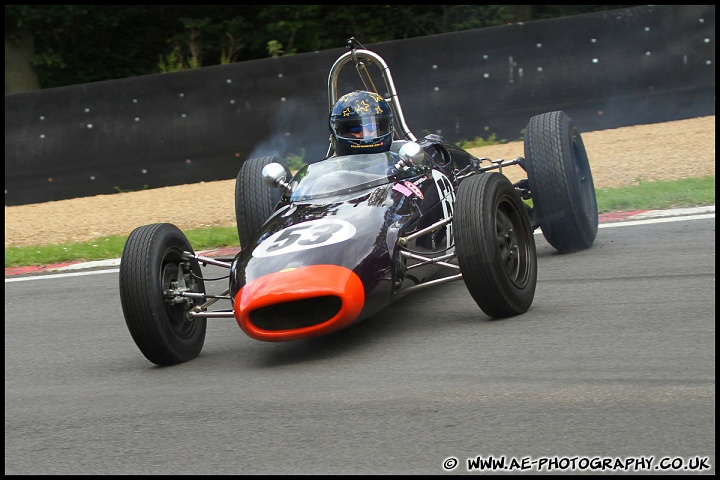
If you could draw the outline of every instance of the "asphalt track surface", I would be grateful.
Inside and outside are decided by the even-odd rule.
[[[478,457],[507,462],[497,473],[715,474],[715,215],[712,209],[659,213],[643,212],[602,223],[592,249],[560,256],[537,234],[539,277],[535,302],[525,315],[492,321],[479,310],[461,282],[440,285],[403,298],[376,316],[346,330],[321,338],[275,345],[246,338],[233,320],[210,320],[204,350],[194,361],[170,368],[155,367],[142,356],[127,331],[119,302],[117,267],[92,265],[69,270],[5,276],[5,474],[415,474],[490,473],[471,466]]]

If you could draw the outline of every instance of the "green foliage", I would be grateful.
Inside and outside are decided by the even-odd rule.
[[[169,53],[163,57],[162,54],[159,59],[158,66],[161,73],[167,73],[185,70],[184,62],[180,58],[179,49],[175,48]]]
[[[493,133],[486,139],[482,137],[477,137],[473,140],[460,140],[457,144],[460,148],[467,149],[508,143],[506,139],[498,140],[495,133]]]
[[[271,58],[275,58],[281,56],[285,54],[282,44],[276,40],[270,40],[267,44],[267,51]]]
[[[710,205],[715,203],[715,177],[710,175],[705,177],[691,178],[674,181],[641,182],[637,185],[611,189],[596,189],[596,194],[598,205],[598,211],[602,213],[640,209],[644,210],[676,208],[681,207],[689,207],[701,205]]]
[[[238,245],[238,232],[236,227],[217,227],[215,228],[207,228],[190,230],[185,233],[194,250],[198,251]]]
[[[113,189],[116,193],[123,193],[127,192],[143,190],[147,190],[149,185],[145,184],[142,189],[129,190],[123,189],[122,188],[118,186],[114,186]]]
[[[42,88],[47,88],[129,77],[190,68],[338,48],[352,35],[367,44],[501,25],[513,22],[601,11],[629,6],[576,5],[523,7],[506,5],[311,5],[112,5],[5,5],[5,39],[18,42],[26,32],[32,40],[35,52],[32,62]]]
[[[128,236],[106,236],[89,242],[71,243],[25,247],[13,247],[5,249],[5,268],[33,265],[50,265],[73,261],[93,261],[121,257]],[[221,227],[217,228],[194,229],[184,232],[196,252],[197,251],[229,246],[234,246],[238,245],[237,229],[233,227]]]
[[[74,261],[91,261],[112,258],[119,258],[118,254],[121,255],[126,240],[125,236],[112,236],[108,237],[102,237],[89,242],[73,243],[27,247],[13,247],[5,249],[5,268],[32,265],[48,265]]]
[[[241,40],[231,33],[226,31],[225,37],[226,41],[221,48],[220,64],[224,65],[234,62],[237,56],[244,46]]]
[[[299,155],[293,154],[291,153],[287,155],[286,163],[291,172],[295,172],[300,169],[306,164],[305,159],[305,150],[306,149],[302,148]]]

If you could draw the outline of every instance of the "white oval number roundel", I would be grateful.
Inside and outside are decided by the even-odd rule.
[[[301,251],[334,244],[342,242],[354,236],[357,229],[349,222],[337,219],[319,219],[297,224],[275,233],[263,241],[253,252],[253,257],[267,257]]]

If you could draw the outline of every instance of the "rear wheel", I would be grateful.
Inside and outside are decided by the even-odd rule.
[[[583,141],[571,118],[561,111],[556,111],[538,115],[531,118],[526,129],[524,145],[526,166],[533,203],[533,216],[535,223],[541,227],[543,235],[548,242],[561,253],[571,252],[590,248],[593,244],[598,231],[598,216],[597,203],[593,179],[588,158]]]
[[[533,302],[537,281],[537,259],[533,233],[526,208],[515,189],[505,175],[495,172],[472,175],[462,180],[458,189],[453,222],[457,259],[466,285],[471,295],[483,312],[492,317],[501,318],[525,313]]]
[[[194,253],[187,238],[175,225],[164,223],[140,226],[132,231],[128,238],[122,255],[119,272],[120,299],[127,326],[135,343],[148,360],[160,366],[168,366],[188,361],[198,356],[203,346],[206,334],[206,318],[189,320],[186,313],[203,301],[180,296],[184,292],[204,293],[205,289],[199,262],[181,259],[183,251]]]
[[[235,200],[236,219],[239,241],[241,248],[245,248],[264,223],[272,214],[281,197],[281,188],[271,187],[264,183],[261,174],[263,167],[270,163],[279,163],[285,167],[288,182],[291,177],[291,173],[287,166],[276,156],[266,156],[246,160],[240,169],[236,179]]]

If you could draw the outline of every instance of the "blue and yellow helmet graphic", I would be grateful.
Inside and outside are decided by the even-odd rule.
[[[372,153],[388,151],[391,145],[393,132],[393,112],[388,102],[379,94],[366,91],[356,91],[344,95],[338,99],[331,111],[329,123],[333,144],[336,154],[341,155],[349,155],[355,153]]]

